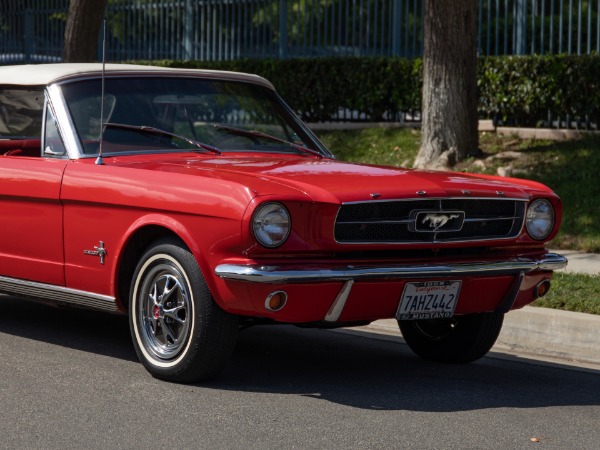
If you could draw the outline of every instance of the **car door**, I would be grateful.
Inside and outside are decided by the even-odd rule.
[[[64,159],[65,154],[53,115],[44,100],[44,93],[29,89],[30,97],[24,88],[14,96],[0,87],[0,174],[0,276],[64,286],[63,226],[62,208],[59,198],[62,176],[69,159]],[[17,115],[24,116],[14,120]],[[49,152],[43,151],[48,146]],[[49,112],[45,115],[44,108]],[[37,125],[39,129],[31,128]]]

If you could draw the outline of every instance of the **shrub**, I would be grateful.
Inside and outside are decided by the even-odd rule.
[[[397,119],[399,113],[421,109],[422,61],[397,58],[316,58],[311,59],[210,61],[154,61],[150,63],[162,66],[240,71],[258,74],[270,80],[281,94],[306,121],[334,121],[339,111],[352,112],[346,120],[380,121]],[[502,122],[522,126],[549,125],[548,116],[567,118],[588,125],[592,122],[600,125],[600,55],[560,55],[538,56],[521,56],[481,57],[478,64],[478,91],[479,113],[481,118],[493,118]]]

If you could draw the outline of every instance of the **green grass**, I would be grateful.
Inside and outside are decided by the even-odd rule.
[[[561,142],[509,139],[500,140],[489,136],[482,139],[483,146],[489,145],[495,152],[502,151],[507,142],[511,143],[516,151],[522,155],[513,165],[519,170],[518,176],[539,181],[550,187],[561,197],[564,207],[563,221],[561,231],[551,245],[558,248],[600,253],[600,137],[594,136],[579,140]]]
[[[531,305],[542,307],[595,314],[600,315],[600,277],[591,275],[555,272],[552,282],[552,286],[548,294],[544,297],[536,301]]]
[[[481,158],[471,158],[459,164],[454,170],[467,172],[495,174],[499,167],[511,166],[514,172],[512,176],[540,181],[554,190],[563,199],[564,211],[561,233],[549,244],[553,248],[558,248],[600,253],[600,137],[589,137],[581,140],[557,142],[553,141],[526,140],[499,136],[494,133],[481,133],[480,146],[484,154]],[[412,129],[375,129],[344,131],[322,131],[317,134],[340,160],[373,164],[411,166],[419,149],[420,131]],[[535,302],[537,306],[596,314],[600,314],[600,276],[556,272],[552,288],[546,297]],[[509,160],[495,158],[494,154],[514,152]]]
[[[318,132],[319,136],[327,146],[340,160],[363,163],[383,165],[402,166],[411,165],[418,151],[420,132],[413,129],[396,129],[372,128],[363,130],[341,131],[332,131]]]
[[[600,138],[572,142],[562,143],[556,146],[551,144],[532,148],[527,151],[534,159],[530,172],[531,178],[541,181],[554,189],[564,202],[564,213],[561,231],[553,243],[556,247],[600,253]]]
[[[471,158],[457,166],[455,170],[478,173],[495,173],[500,166],[512,166],[515,172],[513,176],[540,181],[554,190],[563,199],[564,213],[561,231],[552,243],[551,247],[600,253],[600,137],[591,137],[580,140],[561,142],[517,139],[513,137],[500,137],[493,133],[482,133],[480,145],[484,155],[477,159]],[[322,131],[318,133],[323,142],[342,160],[372,164],[411,166],[418,152],[420,133],[413,129],[373,129],[342,131]],[[508,161],[490,158],[499,153],[507,151],[516,152],[520,157]]]

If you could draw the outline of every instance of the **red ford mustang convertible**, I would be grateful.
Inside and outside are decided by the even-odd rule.
[[[528,304],[548,291],[553,270],[565,267],[566,258],[545,251],[545,243],[557,234],[562,212],[560,200],[549,188],[533,181],[352,164],[338,161],[281,99],[267,80],[248,74],[121,65],[56,65],[0,67],[0,205],[2,213],[0,240],[0,292],[51,302],[129,315],[132,339],[140,360],[154,377],[181,382],[199,381],[215,375],[232,354],[240,325],[282,323],[328,328],[366,324],[381,318],[396,318],[403,336],[413,352],[428,360],[459,363],[474,361],[489,352],[500,331],[505,313]]]

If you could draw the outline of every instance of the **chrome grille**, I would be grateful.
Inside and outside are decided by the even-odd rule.
[[[522,227],[525,214],[525,201],[512,199],[477,199],[450,198],[446,199],[434,199],[362,202],[341,205],[335,224],[335,240],[341,243],[432,243],[516,238]],[[453,227],[447,227],[449,231],[445,231],[443,226],[435,229],[431,224],[431,230],[423,230],[423,224],[416,225],[418,215],[420,221],[426,212],[438,217],[451,212],[464,212],[464,221],[458,231]]]

